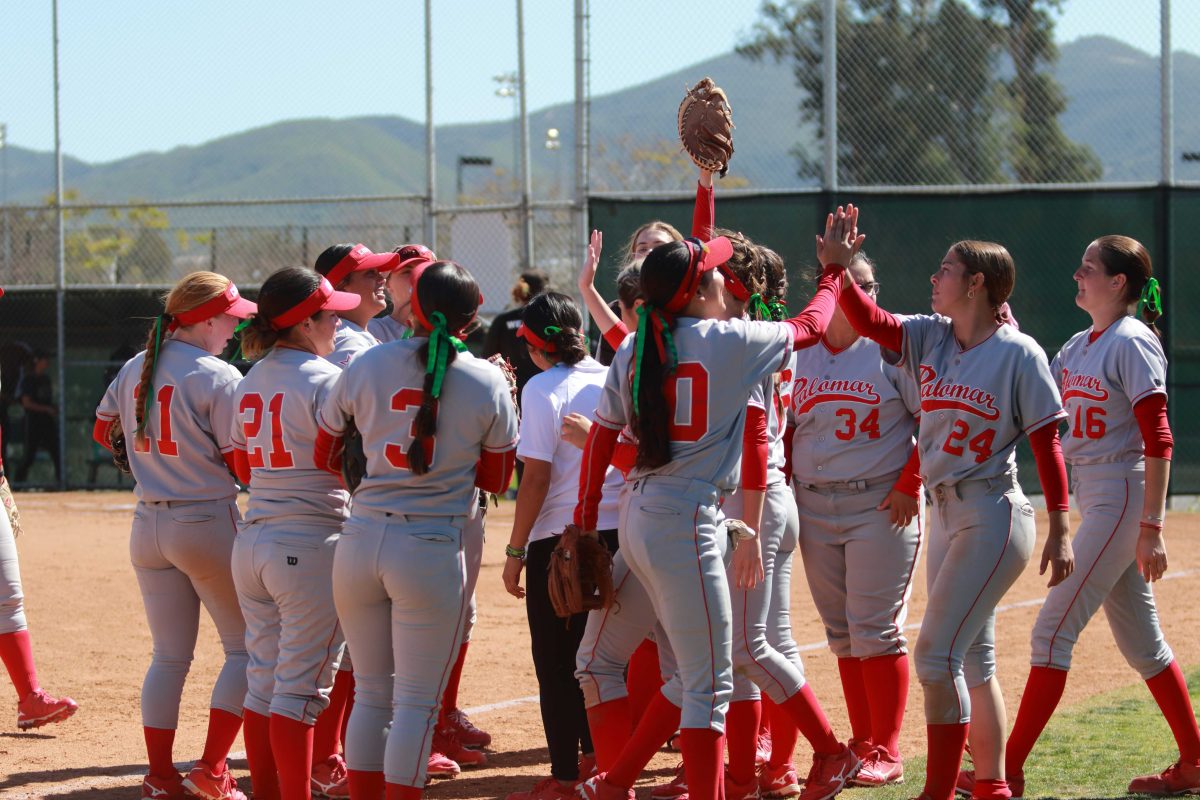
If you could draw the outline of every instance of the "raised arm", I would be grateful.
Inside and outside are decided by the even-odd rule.
[[[598,263],[602,249],[603,235],[599,230],[593,230],[590,238],[587,257],[581,269],[578,280],[578,287],[591,317],[598,327],[601,333],[615,349],[628,333],[620,318],[613,312],[595,287],[594,283]],[[612,338],[619,336],[614,344],[609,332],[614,330],[618,331]]]
[[[700,169],[693,215],[691,235],[704,241],[712,239],[712,231],[715,224],[715,200],[714,196],[711,171]]]

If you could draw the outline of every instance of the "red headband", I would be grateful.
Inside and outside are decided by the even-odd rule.
[[[196,324],[226,313],[244,319],[258,311],[256,304],[241,297],[235,285],[231,280],[223,292],[194,308],[172,315],[172,320],[168,327],[168,331]]]
[[[698,289],[703,274],[725,263],[732,255],[732,245],[726,237],[717,237],[707,242],[701,242],[697,239],[690,238],[683,240],[689,251],[689,263],[687,271],[676,292],[662,308],[668,312],[678,314],[685,308]]]
[[[418,287],[419,281],[424,272],[428,267],[437,262],[421,261],[412,268],[412,288],[410,306],[414,317],[425,330],[432,331],[433,326],[424,313],[420,305]],[[456,335],[471,324],[478,314],[478,307],[469,320],[457,330],[450,332]],[[477,303],[481,306],[484,300],[481,292]]]
[[[358,306],[361,301],[360,296],[349,293],[335,291],[327,278],[322,276],[316,289],[304,300],[269,320],[271,327],[278,331],[286,329],[306,319],[324,308],[332,306],[336,310],[348,310]]]
[[[523,322],[522,322],[517,331],[516,336],[519,338],[523,338],[535,347],[541,350],[552,353],[557,351],[557,346],[538,335]]]
[[[748,301],[751,294],[748,289],[726,263],[718,266],[718,270],[724,275],[726,285],[732,295],[738,300],[742,302]]]

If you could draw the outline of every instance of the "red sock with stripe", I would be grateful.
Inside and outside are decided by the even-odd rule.
[[[225,768],[225,760],[241,728],[242,719],[239,715],[217,708],[210,708],[209,725],[202,760],[213,770],[214,774],[220,774]]]
[[[271,714],[270,719],[270,736],[271,746],[278,769],[281,796],[287,800],[309,800],[311,793],[313,726],[278,714]]]
[[[652,700],[634,732],[607,773],[606,780],[609,784],[625,789],[631,788],[650,760],[679,726],[682,711],[670,702],[660,691]]]
[[[657,645],[653,640],[645,639],[632,655],[628,664],[626,684],[628,692],[631,726],[636,726],[655,694],[660,691],[663,684]]]
[[[1014,724],[1005,746],[1005,773],[1007,777],[1022,776],[1024,764],[1056,708],[1062,696],[1069,671],[1046,666],[1033,666],[1030,671]]]
[[[728,767],[729,779],[740,786],[748,785],[755,778],[756,772],[755,762],[757,747],[757,737],[762,716],[762,704],[758,699],[730,702],[726,717],[726,745],[729,757]]]
[[[175,729],[164,729],[148,727],[143,727],[148,759],[148,771],[151,776],[162,778],[177,778],[179,773],[174,767],[172,754],[174,738],[176,733]]]
[[[838,657],[838,667],[853,739],[865,742],[871,738],[871,710],[864,682],[862,660],[852,657]]]
[[[680,733],[680,745],[688,788],[688,797],[692,800],[722,800],[724,794],[723,785],[723,752],[725,748],[724,738],[718,731],[707,729],[683,728]],[[752,769],[750,777],[755,777]]]
[[[0,659],[4,664],[18,696],[18,703],[39,688],[28,629],[24,629],[13,633],[0,634]]]
[[[809,684],[806,683],[801,689],[783,703],[781,707],[789,716],[800,732],[808,741],[817,755],[832,755],[841,751],[841,744],[834,735],[827,719]]]
[[[458,697],[459,687],[467,653],[470,642],[466,641],[461,644],[457,658],[451,670],[443,696],[439,717],[439,726],[444,726],[447,713],[458,708]]]
[[[331,756],[339,753],[339,745],[342,737],[343,721],[346,714],[348,698],[353,689],[353,672],[339,670],[335,673],[333,686],[329,696],[329,704],[317,718],[314,727],[312,754],[314,763],[322,763]]]
[[[412,787],[390,782],[386,784],[386,800],[420,800],[423,793],[423,788],[419,787]]]
[[[1146,683],[1170,727],[1175,738],[1182,760],[1194,763],[1200,759],[1200,734],[1185,679],[1174,658],[1168,667],[1145,682]]]
[[[243,708],[243,739],[253,787],[254,800],[279,800],[280,794],[278,771],[272,747],[270,735],[270,717]]]
[[[951,724],[927,724],[927,746],[928,750],[926,774],[926,781],[923,794],[930,800],[953,800],[958,776],[967,739],[969,723],[955,723]]]
[[[630,706],[627,696],[587,708],[588,724],[592,739],[597,768],[601,772],[607,772],[615,762],[631,736]]]
[[[385,794],[385,778],[383,772],[352,770],[348,771],[348,783],[352,800],[384,800]]]
[[[870,721],[871,739],[875,745],[885,747],[891,756],[899,756],[898,739],[906,708],[909,683],[909,662],[906,653],[896,653],[864,659],[860,662],[862,682],[868,701]]]
[[[787,763],[791,763],[800,731],[787,712],[764,695],[763,699],[764,709],[764,716],[769,719],[769,724],[771,736],[771,756],[768,763],[771,767],[776,769]]]

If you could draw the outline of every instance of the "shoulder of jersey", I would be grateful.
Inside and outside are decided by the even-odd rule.
[[[242,373],[232,364],[223,360],[218,356],[207,354],[198,359],[197,363],[203,366],[206,370],[222,376],[240,381],[243,377]]]
[[[1152,343],[1156,349],[1161,349],[1161,342],[1149,326],[1136,317],[1127,315],[1117,322],[1119,326],[1114,332],[1119,333],[1123,338],[1143,340]]]

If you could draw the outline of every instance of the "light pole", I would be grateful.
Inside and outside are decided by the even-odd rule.
[[[558,152],[561,147],[560,131],[556,128],[549,128],[546,133],[546,138],[544,143],[545,149],[551,152],[554,163],[554,195],[557,199],[560,189],[560,161],[558,156]]]
[[[495,95],[502,98],[513,98],[513,149],[512,174],[515,191],[520,169],[519,164],[520,159],[519,114],[519,104],[518,77],[516,72],[506,72],[493,77],[493,81],[498,84]]]
[[[486,156],[463,156],[461,155],[457,157],[456,179],[456,203],[462,204],[464,192],[463,175],[464,166],[491,166],[493,163],[493,158]]]

